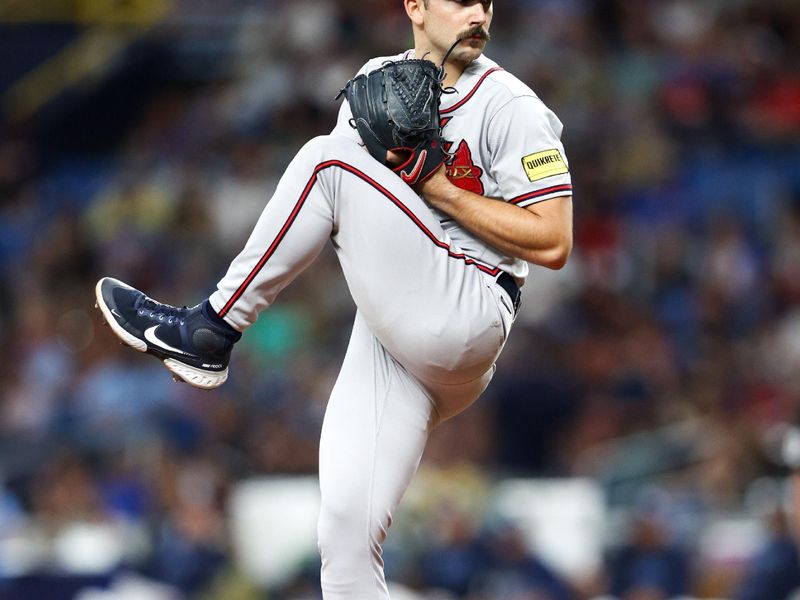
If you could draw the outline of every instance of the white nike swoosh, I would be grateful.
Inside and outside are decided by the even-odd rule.
[[[144,335],[145,339],[152,344],[162,349],[166,350],[194,358],[200,358],[191,354],[190,354],[163,342],[155,335],[155,331],[159,325],[155,325],[145,330]]]
[[[114,315],[120,318],[123,318],[122,315],[117,312],[115,308],[114,310],[113,307],[110,312]]]

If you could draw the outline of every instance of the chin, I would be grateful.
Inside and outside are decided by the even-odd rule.
[[[480,57],[486,44],[481,44],[476,46],[471,45],[463,48],[459,48],[454,53],[454,58],[461,63],[468,64]]]

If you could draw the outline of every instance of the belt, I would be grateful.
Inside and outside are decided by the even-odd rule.
[[[512,276],[506,272],[502,272],[496,279],[497,284],[508,294],[512,302],[515,315],[519,308],[521,303],[521,295],[519,287]]]

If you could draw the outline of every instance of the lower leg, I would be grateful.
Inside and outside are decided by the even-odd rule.
[[[334,225],[332,204],[319,180],[317,168],[320,158],[321,137],[309,142],[299,151],[282,176],[274,194],[268,201],[245,246],[238,256],[232,261],[226,274],[210,297],[209,302],[218,315],[239,330],[243,330],[253,324],[262,310],[274,302],[280,291],[314,260],[330,237]]]
[[[359,314],[356,321],[347,354],[327,408],[320,445],[320,465],[321,507],[318,532],[322,565],[321,581],[324,600],[389,600],[381,554],[394,511],[418,466],[427,437],[431,412],[430,400],[419,384],[389,356]]]

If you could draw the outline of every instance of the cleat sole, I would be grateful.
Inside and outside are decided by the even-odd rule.
[[[107,326],[107,322],[104,313],[101,312],[101,323],[103,326]],[[100,307],[99,306],[97,300],[94,304],[94,306],[96,309]]]
[[[217,372],[210,372],[198,369],[185,364],[174,359],[168,358],[163,361],[164,365],[173,375],[173,379],[178,378],[182,381],[200,389],[211,390],[221,385],[227,380],[228,374],[228,369]]]

